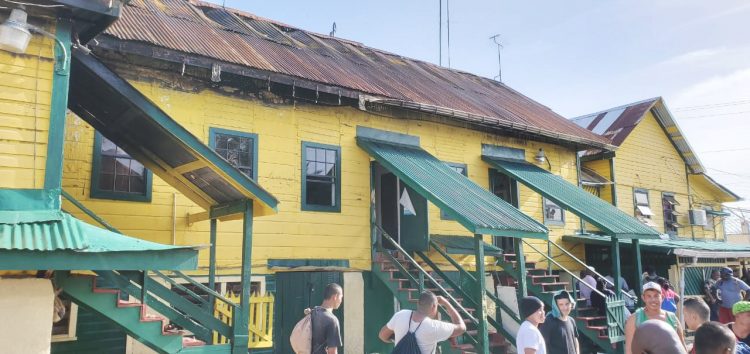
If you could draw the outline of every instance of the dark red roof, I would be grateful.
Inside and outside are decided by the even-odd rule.
[[[210,58],[224,62],[360,92],[367,95],[439,107],[480,116],[485,120],[514,129],[594,146],[611,148],[611,143],[605,138],[580,127],[544,106],[499,82],[475,75],[408,58],[365,46],[359,43],[306,31],[239,11],[193,0],[131,0],[123,9],[121,18],[104,33],[117,42],[138,42]]]
[[[570,119],[580,126],[610,139],[613,145],[620,146],[625,139],[642,119],[646,112],[661,98],[657,97],[602,111]]]

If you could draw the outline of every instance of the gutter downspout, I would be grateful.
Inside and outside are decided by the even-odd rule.
[[[688,203],[688,210],[692,210],[693,209],[692,196],[690,192],[691,188],[690,189],[689,174],[688,165],[684,163],[685,170],[685,174],[687,187]],[[690,224],[691,236],[693,241],[695,241],[695,232],[694,227],[691,222]]]
[[[577,184],[579,188],[582,188],[581,169],[581,159],[580,161],[581,152],[576,150],[575,155],[576,168],[577,178]],[[586,234],[585,225],[585,221],[580,217],[579,216],[580,234]]]

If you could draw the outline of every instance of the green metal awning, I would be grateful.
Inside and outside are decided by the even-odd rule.
[[[420,148],[417,139],[416,144],[401,144],[390,141],[380,140],[364,136],[358,131],[357,143],[378,162],[419,194],[434,204],[474,234],[487,234],[497,236],[526,237],[530,238],[547,239],[547,229],[543,225],[464,176],[456,172],[447,165]]]
[[[474,237],[453,235],[431,235],[430,238],[435,241],[435,242],[444,246],[447,254],[475,255],[476,250],[474,244],[475,240]],[[484,254],[487,256],[502,256],[503,250],[493,245],[483,242]]]
[[[644,250],[665,253],[685,257],[716,258],[750,258],[750,245],[736,244],[714,241],[699,241],[679,239],[645,239],[640,241],[641,248]],[[604,245],[610,245],[611,238],[608,236],[587,234],[589,235],[577,235],[563,236],[563,240],[568,242]],[[627,247],[632,243],[627,240],[620,240],[621,245]]]
[[[484,155],[483,160],[493,167],[515,179],[563,208],[572,212],[606,233],[619,238],[634,238],[643,239],[659,237],[659,232],[645,225],[633,217],[625,213],[614,206],[556,175],[524,161],[504,159]]]
[[[74,50],[71,63],[69,108],[101,133],[198,205],[208,209],[247,199],[253,199],[253,211],[256,216],[276,213],[278,201],[254,181],[226,161],[127,82],[92,56]]]
[[[93,226],[57,209],[60,204],[60,190],[0,190],[0,204],[4,209],[0,211],[0,269],[9,270],[29,270],[40,269],[73,270],[187,270],[197,269],[198,249],[191,246],[174,246],[164,245],[126,236]]]

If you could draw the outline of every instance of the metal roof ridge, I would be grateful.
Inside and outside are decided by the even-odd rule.
[[[624,109],[633,106],[651,101],[655,103],[663,98],[661,96],[651,97],[653,98],[644,99],[639,101],[626,104],[590,113],[567,119],[573,121],[580,120],[591,116],[616,110],[620,109]]]

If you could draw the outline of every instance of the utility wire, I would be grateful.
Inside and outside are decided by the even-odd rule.
[[[700,110],[716,108],[729,106],[733,106],[746,104],[750,104],[750,99],[745,100],[741,100],[718,103],[692,106],[677,107],[674,111],[681,111]]]
[[[720,116],[728,116],[740,114],[750,113],[750,111],[742,111],[738,112],[731,112],[721,113],[709,114],[694,116],[680,117],[681,120],[687,119],[708,118]]]
[[[718,150],[704,151],[698,152],[702,154],[705,153],[717,153],[726,152],[745,151],[750,150],[750,147],[745,147],[747,148],[740,148],[724,149]]]

